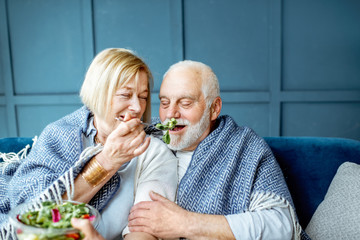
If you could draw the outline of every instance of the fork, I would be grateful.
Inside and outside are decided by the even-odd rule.
[[[153,124],[142,122],[141,123],[142,125],[146,127],[148,127],[152,125]],[[114,118],[118,121],[119,121],[123,122],[124,120],[122,118],[116,117]]]

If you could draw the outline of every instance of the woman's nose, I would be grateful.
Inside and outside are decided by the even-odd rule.
[[[137,113],[141,112],[141,110],[140,99],[137,97],[133,97],[131,100],[130,104],[129,109],[134,112]]]

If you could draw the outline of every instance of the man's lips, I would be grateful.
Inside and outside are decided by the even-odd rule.
[[[176,132],[180,131],[186,127],[186,125],[177,125],[171,130],[169,131],[172,132]]]

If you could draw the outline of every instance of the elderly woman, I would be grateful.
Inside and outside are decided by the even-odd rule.
[[[95,57],[88,70],[80,92],[81,98],[85,106],[46,127],[28,156],[22,163],[15,167],[9,182],[6,196],[1,196],[0,202],[1,210],[0,221],[3,237],[11,234],[12,227],[7,223],[6,215],[10,209],[25,201],[38,201],[52,199],[59,201],[66,199],[89,203],[97,208],[102,213],[102,222],[95,228],[107,239],[121,238],[126,235],[127,239],[136,234],[136,239],[154,237],[141,233],[129,233],[127,227],[127,220],[130,209],[134,203],[150,199],[149,192],[154,191],[171,199],[175,198],[177,179],[177,167],[176,158],[163,142],[156,138],[146,135],[144,128],[144,123],[149,122],[151,117],[150,106],[150,90],[152,86],[152,75],[147,65],[131,51],[124,49],[106,49]]]

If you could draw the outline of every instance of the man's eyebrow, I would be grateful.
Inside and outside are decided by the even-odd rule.
[[[178,99],[176,100],[188,99],[192,100],[196,100],[197,99],[196,96],[188,95],[184,95],[176,98]],[[167,99],[171,99],[171,97],[162,95],[159,94],[159,99],[165,98]]]

